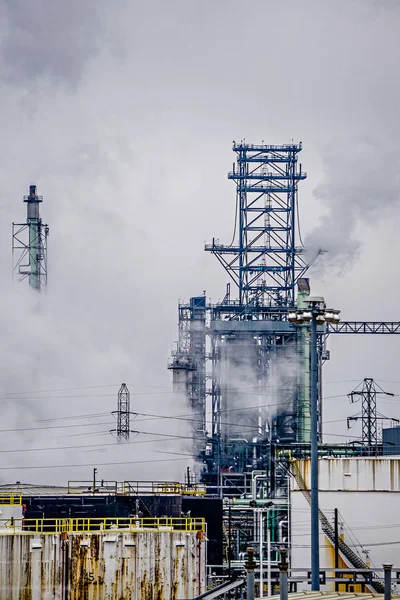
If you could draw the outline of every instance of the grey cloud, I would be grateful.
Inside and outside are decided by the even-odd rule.
[[[12,81],[22,80],[29,82],[47,76],[56,81],[75,85],[79,80],[88,60],[95,56],[108,42],[107,35],[107,0],[70,0],[66,2],[62,0],[31,0],[27,2],[23,0],[2,0],[1,10],[3,18],[3,26],[1,46],[1,54],[4,61],[7,78]],[[117,11],[120,4],[118,0],[112,3]]]
[[[374,221],[384,213],[395,225],[387,237],[397,244],[397,179],[396,136],[398,132],[397,13],[381,12],[377,19],[365,19],[364,1],[329,4],[316,1],[276,3],[255,2],[244,12],[242,2],[147,2],[20,0],[2,4],[2,31],[1,54],[7,78],[0,83],[0,126],[4,151],[0,168],[0,273],[2,284],[0,327],[5,351],[0,372],[0,396],[24,390],[30,397],[4,405],[4,427],[17,427],[19,419],[34,427],[40,418],[114,411],[120,381],[129,383],[133,411],[171,415],[189,413],[181,398],[173,397],[166,367],[168,350],[176,336],[176,302],[204,289],[214,300],[224,295],[226,276],[213,257],[203,254],[203,242],[216,236],[225,241],[232,235],[235,192],[226,175],[232,164],[231,140],[245,137],[250,142],[285,143],[291,139],[303,140],[302,162],[309,175],[300,194],[302,228],[315,233],[306,241],[351,256],[358,246],[358,230],[366,221],[375,235]],[[38,313],[25,285],[7,287],[10,274],[10,221],[24,219],[22,196],[32,182],[44,196],[42,216],[50,225],[49,256],[49,288]],[[140,460],[165,458],[152,450],[187,452],[187,441],[181,439],[167,444],[105,447],[104,461],[133,460],[138,465],[102,468],[99,476],[125,478],[181,478],[186,459],[169,463],[142,465]],[[87,429],[8,434],[0,449],[47,446],[110,441],[110,434],[94,435],[95,428],[87,419]],[[90,467],[69,471],[0,472],[0,478],[61,483],[90,475]],[[356,358],[362,341],[357,339],[351,349],[333,353],[331,363],[339,369],[333,377],[340,380],[363,376],[364,363]],[[92,452],[64,451],[25,455],[34,464],[88,463],[99,459]],[[369,263],[351,265],[346,294],[356,299],[372,268]],[[159,419],[134,427],[186,436],[183,422]],[[398,376],[393,349],[370,366],[392,380]],[[397,311],[396,280],[387,276],[387,310]],[[87,392],[34,395],[33,390],[95,387],[108,386]],[[391,255],[376,247],[376,257],[389,264]],[[0,455],[0,468],[10,464],[9,455]],[[316,214],[321,207],[326,222],[320,227]],[[328,295],[338,308],[343,306],[332,294]],[[21,465],[20,455],[15,455],[12,465]],[[367,310],[374,299],[370,289]],[[123,56],[111,52],[123,47]]]

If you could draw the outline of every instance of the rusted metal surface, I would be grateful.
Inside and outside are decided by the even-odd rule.
[[[197,538],[195,532],[157,531],[142,530],[137,532],[111,531],[92,533],[41,535],[25,534],[0,536],[0,600],[177,600],[183,598],[192,598],[205,590],[205,541]]]

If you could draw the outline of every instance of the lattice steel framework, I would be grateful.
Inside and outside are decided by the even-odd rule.
[[[49,233],[49,226],[43,223],[40,214],[40,204],[43,200],[42,196],[37,195],[37,190],[35,185],[31,185],[29,195],[24,196],[24,200],[27,204],[27,219],[25,223],[12,223],[13,277],[17,277],[21,281],[27,278],[29,279],[29,286],[33,289],[40,292],[47,286],[47,240]]]
[[[206,385],[206,327],[207,309],[205,294],[201,296],[191,297],[189,304],[178,304],[179,322],[179,336],[177,346],[172,352],[172,359],[167,366],[173,373],[174,392],[179,393],[185,393],[188,399],[194,415],[194,431],[196,435],[206,433],[206,398],[207,394]]]
[[[239,289],[239,305],[277,306],[290,307],[295,303],[295,281],[303,275],[307,268],[296,245],[297,194],[299,181],[306,178],[306,174],[297,163],[297,156],[302,148],[301,144],[290,144],[281,146],[248,144],[241,142],[232,146],[238,158],[227,178],[236,182],[236,211],[234,236],[231,244],[224,245],[215,240],[204,248],[216,256]]]
[[[116,433],[118,441],[124,441],[129,440],[130,434],[130,393],[126,384],[122,383],[118,393],[118,407],[117,411],[113,411],[112,414],[117,416],[117,426],[116,430],[112,430],[112,433]]]
[[[361,420],[362,426],[362,431],[361,442],[369,454],[377,454],[377,444],[381,442],[378,430],[378,419],[385,420],[388,418],[377,412],[377,397],[379,394],[384,395],[394,396],[394,394],[384,391],[381,387],[376,384],[372,378],[364,378],[362,389],[353,391],[348,395],[352,404],[361,398],[361,414],[348,417],[347,422],[349,428],[351,422]],[[390,419],[393,421],[397,421],[397,419]]]

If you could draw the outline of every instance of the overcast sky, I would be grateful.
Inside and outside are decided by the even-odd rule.
[[[235,198],[234,185],[225,178],[233,163],[232,140],[273,143],[303,142],[301,161],[309,177],[300,187],[299,203],[303,236],[310,246],[323,244],[331,251],[315,269],[311,287],[348,319],[398,320],[399,142],[399,53],[400,8],[395,0],[276,1],[194,0],[147,1],[103,0],[0,0],[0,118],[3,150],[0,166],[0,264],[3,284],[0,329],[3,346],[0,383],[3,429],[47,427],[39,420],[69,415],[106,413],[116,408],[116,393],[121,382],[126,380],[132,393],[132,410],[157,414],[185,414],[186,407],[172,396],[166,357],[177,334],[177,301],[206,291],[214,301],[224,296],[226,277],[214,257],[203,252],[204,242],[215,236],[228,243],[232,234]],[[148,453],[149,446],[158,451],[188,452],[188,441],[34,452],[35,448],[111,443],[111,417],[92,417],[93,427],[3,433],[0,450],[25,449],[22,453],[0,453],[0,481],[64,482],[68,478],[91,479],[91,467],[18,470],[17,465],[97,464],[138,460],[138,465],[98,466],[101,478],[181,478],[186,456]],[[331,336],[331,362],[325,367],[325,397],[344,395],[364,377],[374,377],[392,391],[400,392],[398,365],[400,338]],[[38,303],[22,284],[11,289],[11,222],[26,218],[22,197],[33,182],[44,197],[42,216],[50,225],[48,295]],[[323,404],[326,422],[343,418],[343,423],[327,423],[325,430],[344,437],[325,438],[331,441],[346,441],[345,417],[356,412],[345,397],[333,397]],[[148,432],[188,434],[187,424],[157,420],[140,425]],[[391,399],[380,411],[399,417],[398,398]],[[71,421],[52,421],[51,426],[75,424]],[[170,459],[174,462],[139,462]]]

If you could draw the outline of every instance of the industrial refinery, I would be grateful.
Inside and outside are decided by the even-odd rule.
[[[0,0],[0,124],[3,146],[0,168],[0,330],[3,350],[0,365],[0,600],[400,600],[400,448],[399,305],[400,158],[398,154],[400,90],[400,1],[392,0],[281,1],[111,0]]]
[[[281,145],[251,144],[242,141],[233,145],[235,161],[228,177],[236,186],[234,236],[227,244],[214,237],[204,250],[215,256],[225,271],[227,283],[222,301],[213,303],[203,294],[178,305],[178,340],[169,364],[176,393],[185,395],[194,415],[194,447],[199,477],[209,493],[222,499],[224,510],[224,565],[230,572],[243,564],[247,547],[253,547],[259,562],[260,581],[259,593],[273,594],[272,570],[277,569],[282,549],[287,549],[291,568],[301,570],[307,565],[312,568],[312,590],[320,589],[320,569],[368,569],[386,562],[396,562],[396,547],[385,546],[385,533],[381,530],[376,548],[366,548],[353,531],[360,501],[372,513],[378,505],[387,516],[394,511],[399,497],[398,419],[385,417],[379,410],[379,397],[387,393],[369,376],[348,396],[352,403],[360,399],[361,411],[348,419],[348,426],[354,421],[361,421],[362,437],[351,443],[326,444],[323,438],[323,365],[330,358],[329,337],[341,335],[344,341],[348,335],[391,335],[400,333],[399,322],[375,322],[349,321],[323,298],[312,296],[312,280],[307,276],[309,268],[325,250],[321,247],[312,256],[301,243],[299,207],[300,183],[308,176],[300,161],[302,143]],[[354,582],[343,585],[335,581],[324,589],[365,591],[365,585]],[[367,586],[370,591],[381,592],[384,586],[378,581]]]
[[[271,596],[283,590],[282,573],[289,574],[285,585],[292,593],[301,590],[381,594],[385,591],[382,564],[397,564],[398,551],[390,528],[374,530],[374,545],[357,528],[359,507],[372,516],[378,508],[389,522],[396,522],[400,485],[400,428],[396,414],[388,417],[379,410],[380,398],[392,394],[367,375],[347,396],[358,412],[347,418],[347,426],[360,422],[362,436],[351,442],[333,444],[324,442],[324,363],[334,359],[329,350],[330,336],[400,334],[400,322],[350,321],[321,296],[313,296],[310,268],[326,250],[319,247],[312,256],[301,241],[299,209],[302,183],[307,176],[300,159],[303,143],[279,145],[233,142],[234,164],[227,177],[232,183],[233,237],[224,244],[214,237],[204,250],[220,262],[224,293],[221,301],[213,302],[204,293],[178,305],[178,338],[168,361],[174,398],[182,398],[189,413],[192,466],[183,470],[181,481],[104,481],[94,467],[92,480],[66,482],[64,487],[21,483],[0,485],[0,600],[11,598],[73,600],[130,599],[179,600],[199,598]],[[26,222],[12,224],[14,279],[22,286],[27,279],[33,294],[44,294],[48,282],[47,241],[50,227],[42,221],[40,210],[43,199],[32,184],[23,203],[27,205]],[[129,444],[136,416],[128,385],[122,382],[110,411],[115,425],[108,431],[117,445]],[[390,579],[391,591],[397,592],[398,576]]]

